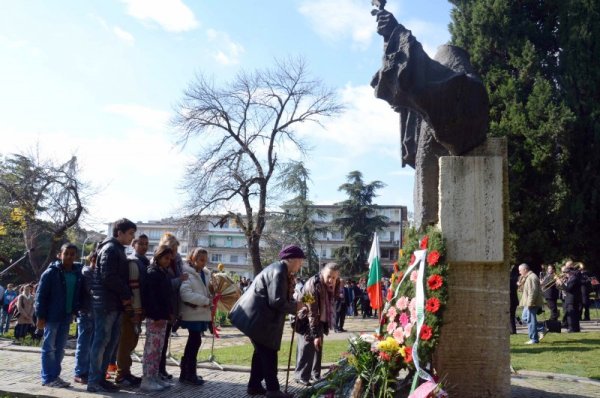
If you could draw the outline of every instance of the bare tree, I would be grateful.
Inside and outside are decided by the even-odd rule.
[[[5,159],[0,159],[0,164],[3,168],[0,172],[0,188],[8,198],[12,219],[22,232],[27,249],[37,248],[41,235],[46,234],[50,235],[50,243],[45,256],[40,256],[38,251],[29,250],[29,259],[34,276],[38,279],[48,265],[55,258],[67,230],[76,224],[84,211],[84,205],[82,199],[82,183],[79,178],[77,160],[74,156],[65,163],[59,164],[47,160],[43,161],[36,155],[14,154]]]
[[[301,58],[276,62],[273,68],[250,73],[242,72],[230,82],[220,87],[201,75],[188,87],[179,106],[175,123],[180,129],[180,143],[185,146],[194,137],[200,138],[201,149],[196,161],[188,167],[184,186],[191,197],[185,208],[195,216],[205,212],[223,212],[233,219],[245,234],[254,272],[258,274],[262,269],[260,254],[260,241],[266,222],[265,215],[270,184],[284,162],[288,151],[297,150],[305,154],[306,148],[296,134],[295,128],[303,122],[317,122],[341,112],[342,107],[333,91],[324,87],[323,83],[310,77],[305,63]]]

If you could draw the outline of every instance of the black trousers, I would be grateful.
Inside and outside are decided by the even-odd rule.
[[[254,349],[251,364],[250,378],[247,387],[257,389],[261,386],[262,379],[265,381],[267,391],[280,391],[280,386],[277,377],[277,351],[261,344],[251,339]]]
[[[184,356],[190,361],[195,362],[197,357],[200,346],[202,341],[201,336],[201,332],[189,331],[188,339],[187,340],[184,351]]]
[[[557,300],[555,299],[546,299],[546,301],[547,305],[550,310],[551,314],[550,315],[550,320],[558,320],[559,316],[559,313],[557,305]]]
[[[568,328],[568,332],[580,332],[580,323],[579,304],[566,304],[566,315]]]
[[[347,309],[347,305],[341,305],[338,310],[335,314],[335,329],[338,330],[344,329],[343,328],[345,321]]]
[[[172,328],[172,324],[168,322],[165,335],[165,339],[162,352],[161,354],[161,358],[159,368],[159,372],[164,374],[167,373],[166,368],[166,357],[168,349],[169,338],[170,338]]]

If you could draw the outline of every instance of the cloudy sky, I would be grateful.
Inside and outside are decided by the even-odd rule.
[[[231,80],[240,69],[250,71],[271,66],[274,59],[300,55],[307,61],[312,75],[337,91],[347,108],[345,114],[326,122],[324,130],[316,126],[303,132],[307,142],[313,149],[305,160],[312,173],[311,199],[318,204],[331,204],[344,198],[337,189],[351,170],[361,170],[367,182],[377,179],[387,183],[376,203],[406,205],[412,210],[413,169],[402,169],[399,157],[398,118],[385,102],[375,99],[368,83],[381,64],[382,40],[376,33],[369,0],[235,0],[231,1],[197,0],[0,0],[0,153],[26,152],[38,147],[42,156],[63,161],[76,154],[82,167],[82,177],[93,184],[97,193],[90,202],[84,225],[97,229],[100,224],[122,217],[141,222],[176,215],[184,194],[179,189],[185,167],[199,148],[176,146],[176,132],[169,122],[183,91],[198,72],[214,77],[217,82]],[[446,0],[411,1],[390,0],[387,7],[422,43],[432,57],[438,45],[447,43],[450,6]]]

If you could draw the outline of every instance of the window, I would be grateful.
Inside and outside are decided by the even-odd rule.
[[[149,240],[150,239],[154,239],[152,240],[159,239],[160,239],[162,235],[162,231],[160,230],[150,230],[148,233]]]
[[[238,263],[239,261],[239,256],[237,255],[231,255],[230,258],[230,262],[233,263]]]
[[[218,263],[222,261],[222,254],[212,254],[211,257],[211,262],[213,262]]]
[[[341,231],[333,231],[332,234],[332,239],[335,240],[343,240],[343,235]]]

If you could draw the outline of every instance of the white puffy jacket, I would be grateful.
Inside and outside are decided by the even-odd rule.
[[[187,263],[183,265],[183,272],[188,273],[189,277],[187,280],[182,282],[180,289],[180,296],[181,300],[180,307],[180,311],[181,319],[185,321],[211,321],[211,313],[210,309],[211,297],[208,287],[211,275],[206,266],[201,272],[205,274],[206,285],[202,280],[200,274]],[[184,303],[190,303],[196,305],[196,309]]]

